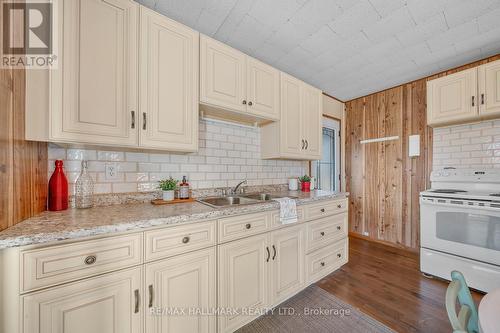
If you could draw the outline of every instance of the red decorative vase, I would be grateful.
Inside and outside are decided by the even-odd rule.
[[[310,187],[311,183],[309,182],[301,182],[301,190],[304,192],[310,192]]]
[[[55,160],[55,169],[49,181],[48,204],[48,209],[51,211],[60,211],[68,209],[68,182],[63,170],[63,160]]]

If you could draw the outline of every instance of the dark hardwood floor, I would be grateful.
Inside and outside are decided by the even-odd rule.
[[[398,332],[451,332],[451,327],[448,321],[444,303],[446,290],[448,283],[442,280],[425,278],[419,271],[419,261],[418,254],[388,246],[355,238],[349,238],[349,263],[337,271],[319,281],[317,285]],[[472,292],[477,305],[481,298],[481,294]]]

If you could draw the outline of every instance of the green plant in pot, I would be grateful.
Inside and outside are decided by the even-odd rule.
[[[164,201],[173,201],[175,198],[175,190],[177,186],[178,181],[170,177],[169,179],[161,180],[159,183],[159,187],[162,191],[162,196]]]
[[[298,178],[301,183],[301,190],[304,192],[310,192],[311,179],[312,178],[307,175],[305,175]]]

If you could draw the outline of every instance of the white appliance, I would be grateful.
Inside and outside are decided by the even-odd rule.
[[[420,193],[421,216],[420,221],[421,240],[420,259],[420,268],[422,272],[449,280],[451,271],[458,270],[463,273],[470,287],[486,292],[500,288],[500,170],[447,169],[431,172],[431,189]]]

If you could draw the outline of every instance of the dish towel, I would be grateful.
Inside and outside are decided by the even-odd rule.
[[[298,220],[296,204],[296,201],[290,198],[286,197],[282,198],[279,198],[273,199],[278,202],[279,202],[280,206],[280,220],[281,224],[289,224],[296,223]]]

